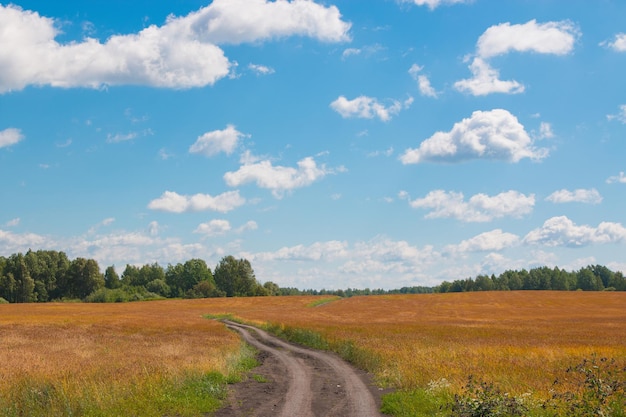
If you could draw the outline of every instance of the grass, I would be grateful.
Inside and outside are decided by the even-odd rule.
[[[535,410],[558,390],[581,410],[593,406],[587,391],[576,391],[568,383],[574,375],[566,371],[587,358],[610,358],[617,370],[626,368],[626,292],[488,292],[480,293],[369,296],[341,299],[310,309],[311,304],[327,297],[272,297],[158,301],[122,304],[58,304],[0,305],[0,412],[0,416],[39,415],[116,416],[121,409],[133,410],[123,415],[201,415],[219,404],[222,384],[237,380],[237,368],[254,366],[253,354],[243,348],[238,336],[216,320],[208,320],[203,316],[226,317],[262,326],[304,344],[335,351],[359,366],[374,373],[380,384],[398,389],[384,398],[384,409],[393,415],[431,416],[452,414],[448,406],[455,395],[475,395],[464,391],[470,374],[478,381],[488,381],[495,388],[487,394],[512,396]],[[624,416],[624,396],[611,403],[614,416]],[[547,417],[569,414],[558,410],[551,414],[529,411],[528,416]],[[215,402],[200,403],[199,393],[210,393]]]

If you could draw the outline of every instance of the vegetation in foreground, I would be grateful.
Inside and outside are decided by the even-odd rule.
[[[202,317],[226,315],[262,326],[298,342],[337,352],[361,368],[374,372],[379,383],[398,390],[385,397],[385,410],[395,415],[432,416],[514,415],[515,406],[526,407],[523,415],[543,417],[597,415],[624,416],[624,390],[626,351],[622,335],[626,334],[626,294],[617,292],[536,292],[522,291],[356,297],[332,301],[327,297],[269,297],[168,300],[145,303],[99,304],[69,303],[0,305],[0,409],[10,410],[9,404],[30,405],[21,415],[38,415],[34,411],[52,406],[57,415],[70,415],[61,408],[71,406],[73,415],[116,415],[116,407],[134,407],[124,398],[137,397],[136,404],[157,415],[185,415],[183,411],[172,411],[192,400],[189,393],[221,392],[212,384],[225,380],[242,357],[240,339],[218,322]],[[603,414],[589,412],[601,404]],[[199,410],[208,404],[188,407]],[[113,404],[108,408],[100,408],[102,403]],[[20,415],[14,408],[9,415]]]

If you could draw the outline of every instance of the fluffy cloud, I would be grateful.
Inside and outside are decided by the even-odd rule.
[[[345,96],[340,96],[330,104],[330,107],[344,118],[349,118],[354,117],[371,119],[376,117],[385,122],[391,120],[391,116],[398,114],[401,110],[409,107],[413,101],[412,97],[402,102],[393,99],[390,106],[386,106],[378,101],[377,99],[365,96],[360,96],[349,101]]]
[[[567,21],[539,23],[535,19],[523,24],[512,25],[508,22],[490,27],[481,35],[477,42],[475,56],[469,68],[472,73],[472,78],[459,81],[455,83],[455,89],[478,96],[494,93],[501,93],[516,94],[524,91],[524,86],[516,81],[504,81],[499,79],[499,71],[491,67],[487,60],[491,58],[514,52],[531,52],[543,54],[564,55],[572,51],[575,43],[580,34],[578,30],[572,23]]]
[[[24,136],[20,130],[15,128],[9,128],[4,130],[0,131],[0,148],[7,147],[15,144],[23,140]],[[0,74],[1,77],[1,71]]]
[[[40,248],[51,247],[55,244],[48,238],[34,233],[15,233],[0,229],[0,252],[6,255],[21,252],[25,252],[32,248]]]
[[[505,81],[499,79],[499,71],[493,68],[484,60],[480,58],[475,58],[469,67],[472,74],[472,78],[462,80],[455,82],[454,86],[458,91],[467,92],[475,96],[482,96],[494,93],[504,93],[513,94],[522,93],[526,88],[515,80]]]
[[[207,194],[183,195],[170,191],[165,191],[161,197],[151,201],[148,205],[149,209],[176,213],[180,213],[194,211],[203,211],[210,210],[224,213],[231,211],[244,204],[246,200],[240,196],[239,191],[234,191],[226,192],[214,197]]]
[[[163,26],[152,25],[134,34],[112,36],[103,43],[93,37],[63,45],[55,40],[60,33],[55,20],[12,5],[0,5],[0,64],[3,70],[0,74],[0,93],[21,89],[29,85],[49,85],[57,87],[95,87],[129,84],[174,88],[187,88],[211,85],[230,73],[231,64],[218,44],[252,42],[293,35],[308,36],[327,42],[347,41],[350,23],[342,22],[338,8],[321,6],[311,1],[303,0],[269,2],[265,0],[216,0],[206,7],[182,17],[170,16]]]
[[[502,160],[515,163],[525,158],[539,160],[546,157],[549,152],[545,149],[534,148],[532,140],[515,116],[502,108],[489,111],[476,111],[471,116],[455,124],[450,132],[438,132],[421,143],[419,148],[406,150],[400,158],[403,164],[414,164],[424,162],[456,162],[474,159],[485,159]]]
[[[539,244],[550,246],[580,247],[595,244],[602,244],[622,242],[626,240],[626,229],[621,223],[605,222],[600,223],[597,228],[587,225],[577,225],[566,216],[560,216],[551,218],[545,221],[542,227],[529,232],[524,239],[524,242],[528,244]]]
[[[424,68],[414,63],[409,70],[409,74],[411,75],[413,79],[417,81],[419,90],[422,95],[428,97],[437,98],[438,94],[432,86],[428,77],[422,74],[419,74],[422,70]]]
[[[223,151],[230,156],[237,147],[241,138],[249,136],[236,130],[235,126],[229,125],[223,130],[219,130],[208,132],[197,138],[196,142],[189,148],[189,153],[198,153],[207,156],[211,156]]]
[[[442,190],[436,190],[428,193],[424,198],[419,198],[409,202],[412,208],[428,209],[432,210],[424,217],[429,219],[438,218],[454,218],[466,222],[486,222],[508,216],[521,217],[532,212],[535,202],[534,194],[526,195],[512,190],[492,196],[484,194],[476,194],[466,202],[463,193],[449,192]]]
[[[310,185],[320,179],[334,172],[324,166],[318,166],[312,157],[308,157],[301,160],[297,163],[297,168],[280,166],[273,166],[270,160],[256,161],[251,161],[241,166],[238,171],[228,172],[223,176],[228,185],[233,187],[252,182],[256,183],[258,187],[271,190],[275,198],[282,198],[285,192]]]
[[[593,204],[598,204],[602,202],[602,197],[599,192],[595,189],[577,189],[573,191],[563,189],[554,192],[546,198],[546,200],[555,203],[562,203],[577,202]]]
[[[610,48],[617,52],[626,52],[626,33],[620,33],[616,34],[613,41],[607,41],[603,42],[599,45],[604,46],[605,46]]]
[[[263,252],[252,255],[253,259],[261,261],[318,261],[322,260],[333,261],[348,256],[348,246],[346,242],[336,241],[328,241],[326,242],[319,242],[309,245],[298,245],[290,247],[284,247],[272,252]]]
[[[432,10],[441,5],[448,5],[460,3],[468,3],[473,0],[400,0],[401,2],[406,3],[412,3],[418,6],[426,6]]]
[[[216,236],[224,234],[231,230],[231,224],[226,220],[216,219],[208,222],[200,224],[194,231],[194,233],[202,234],[208,236]]]
[[[565,55],[572,51],[579,33],[577,28],[570,22],[566,21],[538,24],[535,19],[523,24],[515,24],[505,23],[489,27],[477,40],[477,55],[485,59],[506,54],[513,51],[518,52],[533,52],[543,54]]]
[[[460,253],[471,252],[500,251],[509,247],[515,246],[519,243],[520,239],[518,235],[503,232],[501,229],[496,229],[491,231],[482,233],[469,239],[463,241],[457,245],[447,247],[447,250],[451,252],[462,252]]]
[[[626,184],[626,176],[624,172],[620,172],[618,176],[613,176],[609,177],[606,181],[606,183],[622,183]]]

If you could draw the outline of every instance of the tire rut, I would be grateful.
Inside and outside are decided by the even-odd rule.
[[[258,370],[267,374],[269,385],[261,392],[253,385],[240,390],[228,406],[214,415],[217,417],[246,416],[263,417],[267,416],[292,417],[375,417],[382,416],[370,389],[351,366],[333,354],[296,346],[277,338],[258,328],[224,320],[227,327],[240,333],[244,341],[270,356]]]

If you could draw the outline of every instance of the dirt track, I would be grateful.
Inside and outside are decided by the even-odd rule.
[[[215,417],[251,416],[260,417],[311,417],[315,416],[338,417],[378,417],[383,415],[379,412],[379,393],[362,372],[356,370],[333,354],[299,347],[285,342],[268,334],[260,329],[228,321],[224,321],[228,327],[239,332],[245,341],[260,351],[261,366],[253,370],[252,375],[256,376],[234,386],[226,407],[216,413]]]

